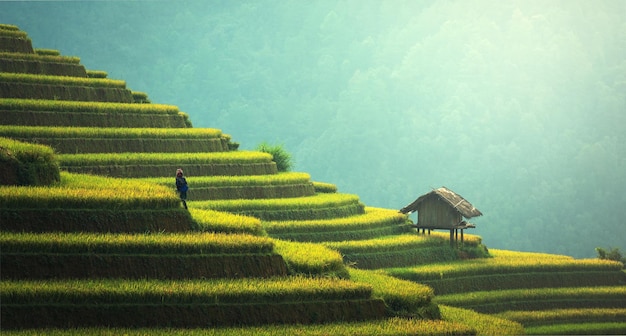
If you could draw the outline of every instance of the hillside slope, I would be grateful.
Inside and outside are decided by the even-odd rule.
[[[43,187],[2,186],[0,204],[2,263],[2,323],[7,329],[101,327],[141,328],[331,323],[338,334],[387,333],[431,334],[434,329],[453,334],[492,333],[521,333],[518,315],[506,315],[507,306],[494,310],[474,308],[496,316],[488,316],[453,306],[464,300],[447,297],[481,290],[502,291],[502,295],[518,295],[504,290],[532,287],[539,293],[528,306],[534,310],[546,300],[541,291],[547,288],[568,287],[573,300],[581,292],[580,309],[598,308],[606,295],[615,296],[604,315],[618,314],[626,305],[623,294],[624,276],[619,263],[563,260],[557,257],[524,259],[513,253],[497,252],[493,258],[465,261],[459,257],[483,256],[486,250],[479,236],[466,235],[465,245],[451,247],[444,234],[416,235],[410,228],[407,217],[394,210],[366,207],[356,195],[340,193],[330,184],[311,181],[307,173],[279,172],[269,153],[239,151],[236,143],[219,129],[196,129],[176,106],[151,104],[145,93],[129,91],[123,81],[106,79],[106,72],[85,70],[77,57],[62,56],[56,51],[34,49],[26,34],[14,26],[0,24],[0,114],[0,136],[54,147],[61,172],[59,181]],[[175,169],[183,168],[190,184],[189,212],[182,208],[173,189]],[[588,290],[589,286],[603,286],[603,291]],[[358,327],[348,321],[366,321]],[[315,334],[316,325],[304,332]],[[507,310],[521,310],[512,303]],[[555,312],[564,306],[548,307]]]

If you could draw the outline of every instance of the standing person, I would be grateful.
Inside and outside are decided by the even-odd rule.
[[[187,193],[188,187],[186,179],[183,175],[183,170],[179,168],[176,172],[176,188],[179,193],[182,203],[185,209],[187,209],[186,198],[187,200]]]

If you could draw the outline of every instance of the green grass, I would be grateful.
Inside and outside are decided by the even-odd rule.
[[[135,336],[155,335],[190,336],[210,335],[233,336],[271,336],[282,335],[286,336],[297,335],[319,336],[336,335],[429,335],[437,336],[475,335],[476,331],[470,327],[456,322],[436,320],[426,320],[394,317],[385,319],[362,322],[341,322],[310,325],[295,324],[291,325],[276,325],[201,329],[197,328],[175,329],[170,328],[150,329],[93,328],[85,329],[71,329],[67,330],[53,329],[21,330],[22,331],[3,330],[3,335],[12,336],[26,336],[46,334],[52,336],[66,336],[83,335],[106,336],[122,335]]]
[[[626,322],[601,322],[597,323],[579,323],[559,324],[553,325],[532,327],[526,328],[526,332],[531,335],[613,335],[622,335],[626,334]]]
[[[302,274],[312,276],[327,276],[345,278],[349,278],[348,272],[343,262],[341,255],[336,251],[324,247],[318,244],[291,242],[279,240],[274,240],[276,252],[283,256],[291,274]]]
[[[349,194],[317,194],[312,196],[285,198],[243,199],[199,201],[187,202],[192,207],[231,212],[259,218],[263,220],[325,219],[342,217],[364,213],[364,207],[359,201],[358,196]]]
[[[159,165],[176,163],[181,166],[188,164],[241,164],[264,163],[271,162],[271,155],[266,153],[245,151],[236,151],[234,152],[191,153],[100,153],[78,154],[62,154],[58,155],[61,166],[70,166],[74,167],[89,166],[113,166],[122,164],[129,165]]]
[[[239,215],[226,212],[198,209],[190,207],[189,211],[193,219],[197,223],[199,231],[211,232],[234,233],[244,233],[258,236],[265,235],[260,220],[253,217]]]
[[[626,286],[595,286],[593,287],[574,287],[552,288],[520,289],[485,291],[441,295],[435,296],[435,303],[460,307],[487,313],[496,313],[508,310],[530,310],[576,308],[611,308],[624,307],[626,303]]]
[[[43,75],[35,74],[13,73],[4,73],[3,71],[0,75],[0,82],[13,82],[37,84],[68,86],[80,86],[106,88],[115,88],[126,89],[126,82],[122,80],[117,80],[102,78],[76,77]]]
[[[52,148],[46,146],[31,144],[10,139],[0,137],[0,170],[3,174],[0,177],[0,185],[40,186],[53,184],[60,180],[60,172],[58,163],[54,152]]]
[[[13,29],[9,26],[4,26],[7,28],[5,29],[0,29],[0,36],[13,37],[13,38],[24,39],[28,39],[28,36],[26,32],[19,30]]]
[[[208,139],[219,138],[223,135],[221,130],[209,128],[187,128],[179,129],[157,128],[112,128],[90,127],[54,127],[32,126],[22,126],[0,125],[0,136],[4,137],[19,138],[70,138],[74,139],[91,138],[122,139]]]
[[[47,62],[59,63],[80,64],[80,57],[69,56],[51,55],[46,55],[35,53],[26,53],[4,52],[0,52],[0,58],[8,59],[21,60],[29,60]]]
[[[36,48],[35,47],[34,51],[36,54],[43,55],[47,55],[58,56],[60,55],[60,51],[56,49],[55,49]]]
[[[20,30],[18,26],[10,24],[6,24],[0,23],[0,30],[17,31],[19,31]]]
[[[324,232],[332,232],[358,230],[366,230],[384,226],[389,226],[403,224],[406,220],[406,216],[401,214],[395,210],[370,207],[365,207],[365,213],[358,215],[348,217],[319,220],[283,221],[269,221],[263,222],[264,229],[270,234],[284,234]]]
[[[91,78],[107,78],[108,76],[108,72],[100,70],[86,70],[87,76]]]
[[[502,253],[497,250],[490,250],[493,258],[474,259],[455,262],[419,266],[393,271],[394,275],[414,281],[438,280],[474,276],[484,276],[490,274],[510,274],[540,272],[612,271],[619,271],[622,267],[620,263],[612,261],[595,259],[574,259],[569,257],[557,256],[552,258],[548,255],[519,253],[517,258],[511,253]]]
[[[74,101],[47,100],[37,99],[0,98],[0,111],[5,110],[23,111],[34,112],[38,111],[47,112],[70,112],[93,113],[116,114],[161,114],[178,115],[180,111],[177,106],[172,105],[152,104],[138,104],[122,103],[100,102]]]
[[[173,234],[165,233],[143,234],[83,233],[16,233],[0,232],[0,246],[3,253],[36,253],[63,254],[83,254],[87,253],[108,254],[214,254],[253,253],[273,253],[274,242],[268,238],[242,234],[196,233],[185,233]]]
[[[345,254],[374,253],[404,251],[410,249],[417,249],[425,247],[439,246],[447,243],[437,238],[429,238],[428,236],[424,236],[412,234],[404,234],[402,235],[397,235],[377,238],[373,239],[357,241],[331,242],[324,243],[325,246],[339,250]]]
[[[0,186],[0,208],[7,209],[53,209],[57,208],[72,209],[112,209],[119,210],[128,209],[132,210],[147,209],[151,210],[174,208],[178,207],[180,202],[172,190],[162,186],[136,180],[111,178],[66,173],[61,172],[61,183],[48,187],[34,187]]]
[[[560,309],[548,310],[526,311],[507,311],[496,315],[503,318],[521,323],[526,327],[556,324],[573,323],[617,322],[626,321],[626,308],[581,308],[577,309]]]
[[[285,185],[309,183],[310,175],[306,173],[292,172],[283,172],[283,173],[264,175],[236,176],[195,176],[188,179],[193,182],[193,188],[214,187],[220,187],[243,186],[250,187],[255,186],[278,185]],[[158,177],[154,178],[142,178],[141,180],[162,185],[171,186],[172,184],[172,178],[166,177]]]
[[[11,139],[0,137],[0,162],[13,158],[17,160],[23,164],[34,163],[49,161],[53,161],[56,159],[54,151],[51,147],[23,142]]]
[[[120,279],[80,280],[0,281],[0,289],[3,305],[53,304],[58,305],[88,304],[92,305],[139,304],[153,304],[157,305],[170,304],[243,304],[274,302],[300,302],[314,300],[349,300],[368,299],[373,291],[369,285],[333,278],[288,277],[284,278],[260,279],[256,278],[173,281],[169,280],[126,280]]]
[[[444,320],[458,323],[462,323],[475,329],[478,335],[521,335],[525,334],[523,326],[519,323],[494,316],[482,314],[471,310],[459,308],[443,305],[439,305]]]
[[[205,201],[193,202],[194,206],[200,208],[205,208],[223,211],[235,211],[266,210],[270,211],[300,209],[325,208],[354,204],[358,203],[359,199],[357,195],[349,194],[318,194],[314,196],[283,199],[282,198],[274,199],[225,200]]]
[[[313,181],[313,184],[315,188],[316,192],[323,193],[336,193],[338,190],[336,185],[329,183]]]
[[[361,270],[352,268],[348,268],[351,279],[358,282],[363,282],[372,286],[374,296],[382,298],[387,306],[393,314],[398,314],[415,316],[432,319],[440,318],[439,310],[431,308],[431,301],[434,296],[433,290],[427,286],[395,278],[378,271]]]
[[[431,264],[437,262],[450,261],[458,259],[458,250],[450,247],[448,242],[438,238],[412,234],[401,234],[362,240],[334,242],[323,242],[322,244],[328,247],[340,251],[344,257],[345,262],[361,269],[376,269],[398,267],[404,267],[421,264]],[[387,273],[396,276],[396,269],[392,269]]]

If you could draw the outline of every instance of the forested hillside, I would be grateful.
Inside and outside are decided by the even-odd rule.
[[[64,55],[79,55],[86,67],[107,69],[110,78],[124,78],[130,87],[150,93],[152,102],[174,104],[189,115],[195,126],[227,129],[246,149],[264,141],[283,144],[296,160],[295,170],[309,172],[315,180],[334,182],[341,191],[358,194],[367,205],[399,209],[432,188],[444,185],[458,192],[483,212],[475,230],[489,247],[528,251],[539,251],[589,257],[597,246],[626,248],[621,221],[626,214],[626,20],[626,2],[619,0],[595,1],[337,1],[194,1],[178,2],[0,2],[0,22],[16,24],[43,47],[59,49]]]

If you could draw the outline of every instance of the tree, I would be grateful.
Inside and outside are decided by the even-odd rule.
[[[597,246],[596,250],[599,259],[606,260],[610,260],[619,261],[623,263],[621,264],[626,264],[626,258],[622,257],[622,255],[619,249],[620,248],[615,248],[613,247],[609,249],[609,252],[602,248],[598,247]]]
[[[279,172],[286,172],[290,171],[293,166],[291,154],[287,152],[282,144],[271,145],[266,142],[263,142],[256,147],[256,150],[267,153],[271,154],[275,163],[276,161],[277,168]]]

